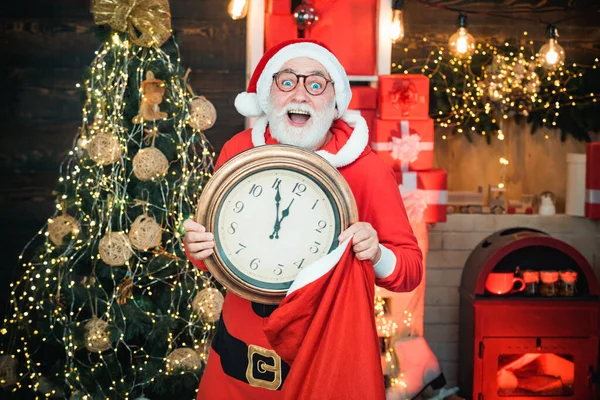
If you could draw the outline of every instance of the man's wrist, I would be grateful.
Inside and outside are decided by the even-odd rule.
[[[378,245],[376,253],[374,256],[371,260],[372,264],[375,265],[381,260],[382,252],[380,246],[381,245]]]

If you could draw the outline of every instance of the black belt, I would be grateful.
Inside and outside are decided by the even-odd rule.
[[[256,345],[246,343],[230,335],[221,316],[217,328],[212,344],[212,348],[220,357],[222,369],[225,374],[253,386],[260,387],[271,390],[280,390],[284,381],[288,374],[290,368],[288,364],[284,362],[274,350],[270,349],[266,349]]]

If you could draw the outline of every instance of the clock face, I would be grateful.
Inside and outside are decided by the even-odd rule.
[[[258,288],[269,290],[284,290],[289,288],[299,271],[330,252],[338,245],[337,239],[341,231],[340,215],[335,203],[319,183],[309,176],[291,169],[272,168],[257,171],[241,180],[227,192],[216,213],[215,226],[215,237],[219,254],[230,270],[240,279]]]

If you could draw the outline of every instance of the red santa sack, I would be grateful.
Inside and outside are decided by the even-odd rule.
[[[283,398],[287,400],[343,399],[348,400],[385,400],[384,380],[381,367],[379,347],[374,317],[374,271],[370,262],[362,262],[356,258],[349,239],[327,256],[300,272],[287,296],[276,310],[265,321],[264,331],[273,348],[281,358],[292,366],[282,388]],[[323,268],[323,259],[335,260]]]

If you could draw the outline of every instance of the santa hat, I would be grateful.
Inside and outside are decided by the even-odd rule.
[[[343,115],[349,104],[352,96],[349,82],[345,70],[339,61],[327,47],[319,41],[307,39],[296,39],[283,42],[273,47],[264,54],[257,66],[249,82],[247,91],[238,94],[235,100],[235,107],[240,114],[247,117],[257,117],[265,114],[268,106],[271,86],[273,82],[273,74],[277,73],[286,62],[294,58],[303,57],[308,57],[322,64],[330,75],[334,83],[336,104],[339,118]]]

